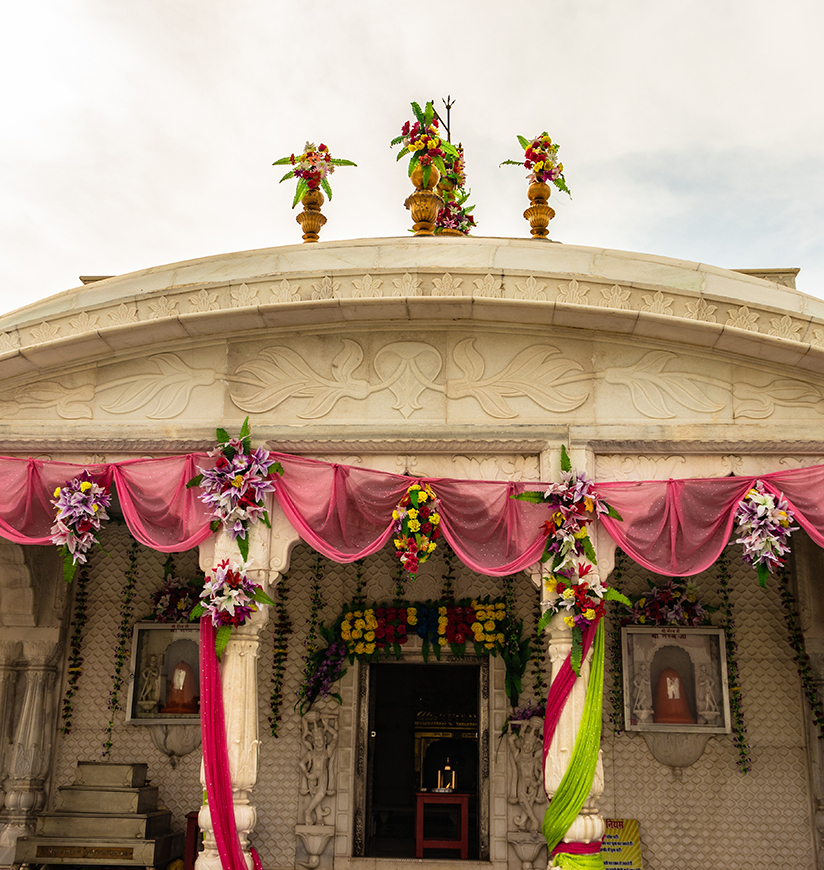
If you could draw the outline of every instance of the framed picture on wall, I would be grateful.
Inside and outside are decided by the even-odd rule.
[[[626,626],[622,630],[624,712],[625,729],[629,731],[669,731],[725,733],[731,731],[725,643],[723,629],[710,627],[646,626]]]
[[[132,724],[181,724],[200,721],[199,654],[199,631],[197,625],[145,622],[134,625],[126,721]]]

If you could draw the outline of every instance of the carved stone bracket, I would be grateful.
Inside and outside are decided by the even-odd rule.
[[[654,758],[662,764],[674,769],[678,769],[692,766],[701,758],[711,735],[698,733],[674,733],[642,732],[642,736]]]

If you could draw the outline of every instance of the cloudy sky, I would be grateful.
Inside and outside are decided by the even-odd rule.
[[[289,4],[272,0],[49,0],[6,6],[0,42],[0,66],[5,94],[0,153],[0,311],[8,311],[75,286],[79,275],[117,274],[198,256],[299,242],[300,232],[291,210],[292,184],[277,185],[283,170],[269,164],[312,140],[326,142],[334,155],[354,160],[359,168],[336,171],[322,239],[404,235],[410,223],[402,202],[411,187],[388,144],[409,114],[409,102],[453,96],[453,138],[464,142],[479,236],[526,236],[524,171],[498,163],[519,153],[515,134],[529,136],[546,129],[559,144],[573,199],[556,195],[552,237],[567,243],[648,252],[732,268],[801,267],[798,289],[824,298],[824,51],[824,4],[819,0],[561,0],[457,0],[392,4],[386,0],[310,0]]]

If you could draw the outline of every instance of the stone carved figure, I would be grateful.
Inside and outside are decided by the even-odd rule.
[[[325,817],[332,811],[328,808],[323,808],[322,803],[326,797],[334,795],[336,790],[334,761],[338,742],[337,716],[311,711],[302,719],[302,740],[305,750],[299,764],[301,772],[301,794],[309,795],[309,801],[304,812],[304,823],[309,826],[314,825],[322,825]]]
[[[532,831],[540,829],[540,821],[535,813],[534,806],[539,797],[542,784],[542,770],[543,718],[534,716],[521,725],[520,733],[510,730],[508,736],[508,780],[508,802],[519,806],[521,811],[514,819],[515,825],[521,830]]]
[[[707,666],[701,666],[698,679],[698,708],[703,712],[716,712],[719,710],[713,680],[708,671]]]
[[[633,712],[636,718],[639,723],[645,723],[650,721],[653,709],[649,663],[643,662],[638,666],[633,683]]]
[[[138,700],[138,705],[145,711],[152,709],[160,699],[161,679],[160,655],[150,655],[148,662],[141,675],[142,685],[141,691]]]

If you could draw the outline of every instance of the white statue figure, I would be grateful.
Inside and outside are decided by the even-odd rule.
[[[311,797],[304,813],[304,821],[306,825],[322,825],[325,817],[332,811],[328,808],[324,809],[321,804],[325,798],[335,794],[334,761],[338,740],[337,716],[323,716],[319,713],[311,711],[303,718],[302,741],[306,750],[300,762],[301,776],[301,794],[307,794]]]
[[[649,667],[649,663],[643,662],[638,666],[633,685],[633,710],[636,714],[651,711],[653,707],[652,700],[651,683]]]
[[[713,681],[706,666],[702,665],[700,668],[698,680],[698,708],[702,713],[715,712],[719,710]]]
[[[508,765],[509,769],[508,796],[509,803],[520,805],[521,813],[515,816],[514,823],[519,829],[531,831],[540,829],[541,822],[536,815],[534,809],[542,784],[542,771],[543,719],[534,715],[520,726],[520,735],[511,729],[508,735]]]
[[[160,655],[150,655],[147,665],[144,669],[141,676],[142,686],[140,694],[138,698],[138,703],[141,709],[148,710],[155,706],[160,698],[161,678]]]

